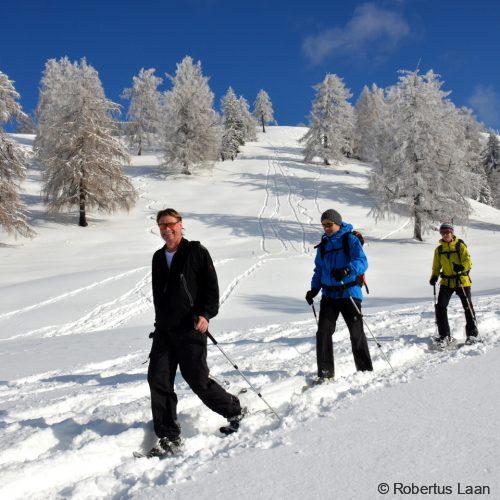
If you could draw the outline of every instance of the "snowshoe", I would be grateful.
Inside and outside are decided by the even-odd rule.
[[[144,454],[139,452],[134,452],[134,457],[139,458],[151,458],[156,457],[161,459],[179,454],[182,449],[182,441],[180,437],[172,440],[166,437],[160,439],[156,445],[148,452]]]
[[[440,350],[446,349],[455,345],[456,345],[456,339],[450,336],[443,337],[439,336],[433,338],[433,346],[437,349],[442,349]]]
[[[483,342],[481,338],[477,336],[470,335],[469,337],[468,335],[464,344],[465,345],[472,345]]]
[[[242,419],[246,416],[247,412],[247,408],[243,407],[238,415],[228,418],[228,425],[220,427],[219,431],[223,434],[228,435],[235,433],[239,430],[240,423]]]
[[[304,392],[309,389],[316,386],[334,382],[334,377],[333,375],[328,377],[327,376],[319,377],[316,378],[309,381],[307,381],[306,385],[302,388],[302,392]]]

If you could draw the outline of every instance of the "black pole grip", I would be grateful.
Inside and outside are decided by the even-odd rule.
[[[208,337],[213,343],[215,345],[217,345],[217,341],[216,340],[208,330],[205,332]]]

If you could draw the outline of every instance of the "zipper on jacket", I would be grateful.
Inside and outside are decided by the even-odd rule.
[[[187,286],[187,284],[184,274],[180,273],[180,278],[183,284],[184,289],[188,297],[190,302],[190,306],[193,307],[194,305],[194,303],[191,295]]]

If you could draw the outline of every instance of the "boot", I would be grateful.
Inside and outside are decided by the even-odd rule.
[[[182,441],[180,437],[172,439],[165,437],[159,439],[158,443],[145,455],[149,458],[156,457],[161,459],[170,456],[176,455],[181,451],[182,447]]]

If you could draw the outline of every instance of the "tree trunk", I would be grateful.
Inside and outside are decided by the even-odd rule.
[[[326,135],[324,135],[323,138],[323,148],[326,149],[328,148],[328,139]],[[324,165],[325,165],[329,166],[330,164],[328,160],[329,159],[325,157],[324,160]]]
[[[420,211],[421,199],[421,194],[415,195],[414,202],[414,238],[419,241],[423,241],[422,234],[422,216]]]
[[[264,117],[262,113],[261,117],[262,129],[262,130],[265,134],[265,126]]]
[[[183,169],[182,173],[186,175],[191,175],[191,171],[190,173],[188,165],[187,163],[183,163],[183,165],[184,169]]]
[[[83,185],[83,183],[80,184],[79,201],[79,226],[84,227],[88,226],[88,224],[86,218],[85,197],[85,193]]]

